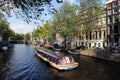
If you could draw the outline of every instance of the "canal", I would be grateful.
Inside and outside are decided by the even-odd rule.
[[[79,62],[79,66],[75,69],[70,71],[60,71],[52,67],[47,63],[46,63],[42,60],[38,58],[35,54],[34,50],[33,50],[31,45],[19,44],[15,44],[10,48],[8,52],[2,53],[0,53],[0,80],[120,80],[120,63],[109,62],[104,60],[98,59],[93,58],[80,55],[81,56],[76,55],[74,56],[75,60]]]

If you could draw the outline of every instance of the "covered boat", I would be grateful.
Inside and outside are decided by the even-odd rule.
[[[73,56],[67,56],[60,54],[62,53],[57,52],[53,52],[49,50],[43,49],[37,49],[36,53],[38,56],[39,57],[45,61],[51,63],[49,64],[56,68],[60,70],[71,70],[77,67],[78,65],[78,63],[74,61],[75,60],[71,57]]]

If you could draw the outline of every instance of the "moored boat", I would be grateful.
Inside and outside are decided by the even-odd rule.
[[[77,67],[78,65],[78,63],[74,61],[74,60],[71,56],[67,56],[60,54],[58,53],[60,52],[56,52],[46,51],[46,49],[37,49],[36,53],[38,57],[39,57],[45,61],[49,63],[50,63],[50,65],[60,70],[71,70]]]
[[[4,46],[0,48],[4,51],[9,49],[7,48],[9,47]]]
[[[57,48],[53,47],[51,48],[56,51],[61,51],[61,48]]]
[[[0,44],[0,49],[3,51],[5,51],[9,49],[10,45],[8,41],[1,41]]]
[[[54,43],[52,49],[53,47],[53,50],[57,51],[61,51],[61,47],[58,43]]]
[[[44,47],[48,49],[52,49],[52,46],[51,45],[47,43],[47,44],[44,45]]]
[[[74,49],[71,49],[66,51],[70,54],[79,54],[79,52],[78,51]]]

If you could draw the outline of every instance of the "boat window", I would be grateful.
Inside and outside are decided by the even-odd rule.
[[[65,57],[64,60],[65,58],[66,63],[70,63],[70,61],[69,57]]]
[[[69,57],[70,62],[73,62],[74,61],[72,57]]]
[[[72,57],[65,56],[67,57],[64,57],[60,59],[59,59],[58,63],[61,64],[67,64],[75,61],[74,60]]]

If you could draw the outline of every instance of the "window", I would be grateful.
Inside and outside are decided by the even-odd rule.
[[[111,10],[108,10],[107,13],[109,15],[111,15]]]
[[[95,40],[96,39],[98,38],[97,34],[97,30],[95,33],[95,38],[96,36]]]
[[[118,9],[116,8],[114,9],[113,10],[113,14],[116,14],[118,11]]]
[[[84,42],[81,42],[82,47],[84,44]]]
[[[113,15],[113,23],[115,23],[115,19]]]
[[[92,37],[92,32],[90,32],[89,38],[91,41]]]
[[[112,23],[112,16],[110,16],[106,19],[108,19],[108,24]]]
[[[94,40],[95,38],[94,33],[93,31],[92,39]]]
[[[108,4],[107,7],[107,9],[111,9],[112,8],[112,4]]]
[[[88,39],[88,34],[86,32],[86,39]]]
[[[120,0],[118,0],[118,5],[120,5]]]
[[[96,43],[94,43],[94,47],[96,47]]]
[[[108,26],[110,27],[110,34],[114,33],[113,32],[112,26]]]
[[[115,25],[114,28],[114,33],[118,33],[119,32],[118,27],[118,25]]]
[[[101,31],[99,31],[99,39],[101,39]]]
[[[119,23],[120,21],[120,13],[118,17]]]
[[[101,47],[101,43],[98,43],[98,47],[100,48]]]
[[[117,6],[117,1],[116,1],[112,3],[112,6],[115,7]]]
[[[115,42],[118,42],[119,41],[118,37],[115,37]]]
[[[106,18],[103,18],[103,24],[106,23]]]
[[[107,32],[103,31],[103,36],[105,40],[106,33]]]
[[[89,43],[89,47],[91,47],[91,43]]]
[[[105,43],[103,43],[103,47],[105,47]]]
[[[118,23],[119,21],[118,17],[116,15],[115,17],[115,23]]]

